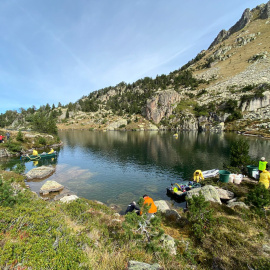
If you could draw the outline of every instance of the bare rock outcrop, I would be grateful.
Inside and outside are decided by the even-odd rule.
[[[157,94],[147,101],[147,103],[144,114],[148,120],[152,120],[154,123],[158,124],[163,117],[168,117],[172,114],[173,110],[176,106],[176,103],[180,101],[180,96],[176,91],[172,90],[165,90],[163,91],[159,91],[155,93]]]
[[[266,5],[262,5],[261,13],[260,17],[261,19],[265,19],[270,18],[270,1],[268,1],[268,3]]]
[[[231,35],[236,32],[242,29],[250,22],[252,15],[252,14],[249,8],[247,8],[242,15],[242,16],[238,22],[227,31],[226,30],[222,30],[218,35],[211,45],[210,45],[209,49],[226,39]]]

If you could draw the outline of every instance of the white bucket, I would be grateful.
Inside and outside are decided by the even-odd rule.
[[[236,174],[238,175],[235,175],[234,182],[236,184],[240,184],[243,178],[244,177],[240,174]]]
[[[233,183],[234,182],[235,174],[231,174],[229,175],[229,179],[228,183]]]

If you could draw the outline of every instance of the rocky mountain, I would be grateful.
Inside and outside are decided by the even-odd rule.
[[[121,83],[114,87],[110,87],[97,91],[69,106],[68,110],[73,113],[73,120],[69,120],[66,126],[76,128],[71,122],[77,120],[76,115],[78,115],[73,108],[76,104],[77,110],[84,112],[84,117],[90,119],[95,116],[100,129],[114,129],[119,128],[134,129],[134,121],[139,118],[152,123],[151,128],[155,126],[159,129],[198,130],[240,130],[244,132],[254,132],[258,130],[264,133],[268,133],[270,126],[270,74],[270,1],[266,4],[262,4],[251,10],[246,9],[239,21],[228,30],[222,30],[207,50],[203,51],[181,68],[166,75],[158,76],[154,79],[148,77],[131,84]],[[143,128],[136,127],[142,129],[146,129],[150,127],[146,123]],[[65,128],[62,124],[61,128]]]
[[[251,10],[246,9],[239,21],[228,30],[222,30],[211,44],[208,49],[201,52],[193,59],[179,69],[167,75],[159,75],[154,78],[145,77],[131,84],[122,82],[113,87],[109,87],[93,92],[74,103],[54,108],[54,116],[58,117],[58,128],[63,129],[99,129],[103,130],[126,129],[136,130],[155,129],[194,130],[236,130],[245,133],[251,133],[270,134],[270,20],[270,0],[266,4],[262,4]],[[22,116],[19,122],[21,126],[27,126],[27,120],[32,118],[26,115],[22,120]],[[17,124],[13,121],[13,126]]]

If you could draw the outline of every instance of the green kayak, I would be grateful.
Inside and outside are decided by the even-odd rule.
[[[20,157],[20,159],[25,160],[33,160],[33,161],[42,159],[55,158],[57,156],[57,152],[55,152],[51,154],[46,153],[38,154],[37,156],[33,155],[24,155]]]

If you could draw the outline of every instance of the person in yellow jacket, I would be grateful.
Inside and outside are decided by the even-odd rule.
[[[147,218],[150,219],[154,213],[155,214],[157,212],[157,208],[155,204],[154,203],[153,199],[149,197],[149,196],[145,194],[144,196],[143,194],[144,203],[143,201],[143,206],[142,206],[140,211],[140,215],[142,215],[143,211],[142,211],[145,205],[150,207],[147,214]]]
[[[53,154],[54,153],[54,149],[52,148],[50,148],[50,152],[49,150],[48,154]]]
[[[269,171],[265,170],[262,170],[264,171],[260,174],[259,183],[262,183],[265,187],[267,190],[269,187],[270,179],[270,175]]]
[[[194,172],[193,179],[194,181],[198,183],[201,181],[199,180],[204,180],[204,178],[203,174],[201,170],[197,170]]]
[[[268,163],[265,159],[265,157],[262,157],[260,161],[259,162],[259,168],[258,166],[259,174],[260,174],[265,170],[268,168]]]
[[[35,149],[33,149],[33,151],[32,155],[34,156],[38,156],[38,151]]]

